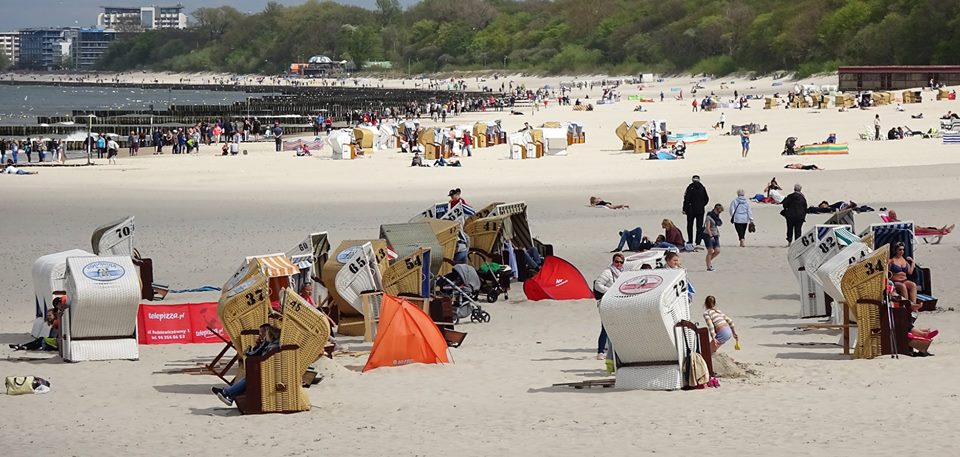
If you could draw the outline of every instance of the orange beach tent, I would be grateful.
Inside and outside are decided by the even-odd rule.
[[[378,329],[370,356],[362,371],[365,372],[379,367],[400,366],[413,363],[447,363],[447,344],[442,334],[430,317],[418,307],[403,299],[384,294],[382,299]]]

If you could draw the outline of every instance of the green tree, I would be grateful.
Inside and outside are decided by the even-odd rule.
[[[12,66],[12,63],[5,53],[1,52],[0,53],[0,71],[4,71],[8,69]]]

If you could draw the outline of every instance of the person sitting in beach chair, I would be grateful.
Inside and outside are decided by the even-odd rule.
[[[257,343],[252,347],[245,351],[245,356],[256,356],[265,355],[274,350],[279,348],[280,330],[269,324],[264,324],[259,327],[259,333]],[[241,395],[246,391],[246,379],[242,378],[237,380],[231,385],[225,388],[212,388],[213,393],[227,406],[232,406],[236,398]]]
[[[591,207],[603,207],[611,209],[629,209],[629,205],[617,204],[613,204],[597,197],[591,196],[589,202]]]
[[[910,280],[914,273],[915,264],[912,257],[904,257],[905,247],[902,242],[898,242],[893,247],[888,264],[890,277],[898,294],[908,300],[913,311],[918,311],[921,305],[917,301],[917,285],[914,281]]]

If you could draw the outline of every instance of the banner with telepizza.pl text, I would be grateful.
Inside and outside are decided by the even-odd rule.
[[[226,334],[217,314],[217,302],[212,302],[163,305],[141,304],[139,309],[138,330],[140,344],[179,344],[202,343],[215,343],[221,340],[209,329],[215,331],[226,338]]]

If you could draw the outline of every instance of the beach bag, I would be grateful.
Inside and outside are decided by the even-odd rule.
[[[692,352],[689,358],[689,367],[686,373],[687,375],[686,384],[690,387],[696,387],[704,385],[709,381],[709,374],[705,359],[701,355],[700,353]]]
[[[6,389],[7,395],[14,395],[33,394],[34,392],[33,388],[34,378],[33,376],[26,376],[22,377],[8,376],[5,380]]]
[[[756,227],[755,223],[751,221],[748,226],[748,232],[751,233],[755,233],[756,231]]]

